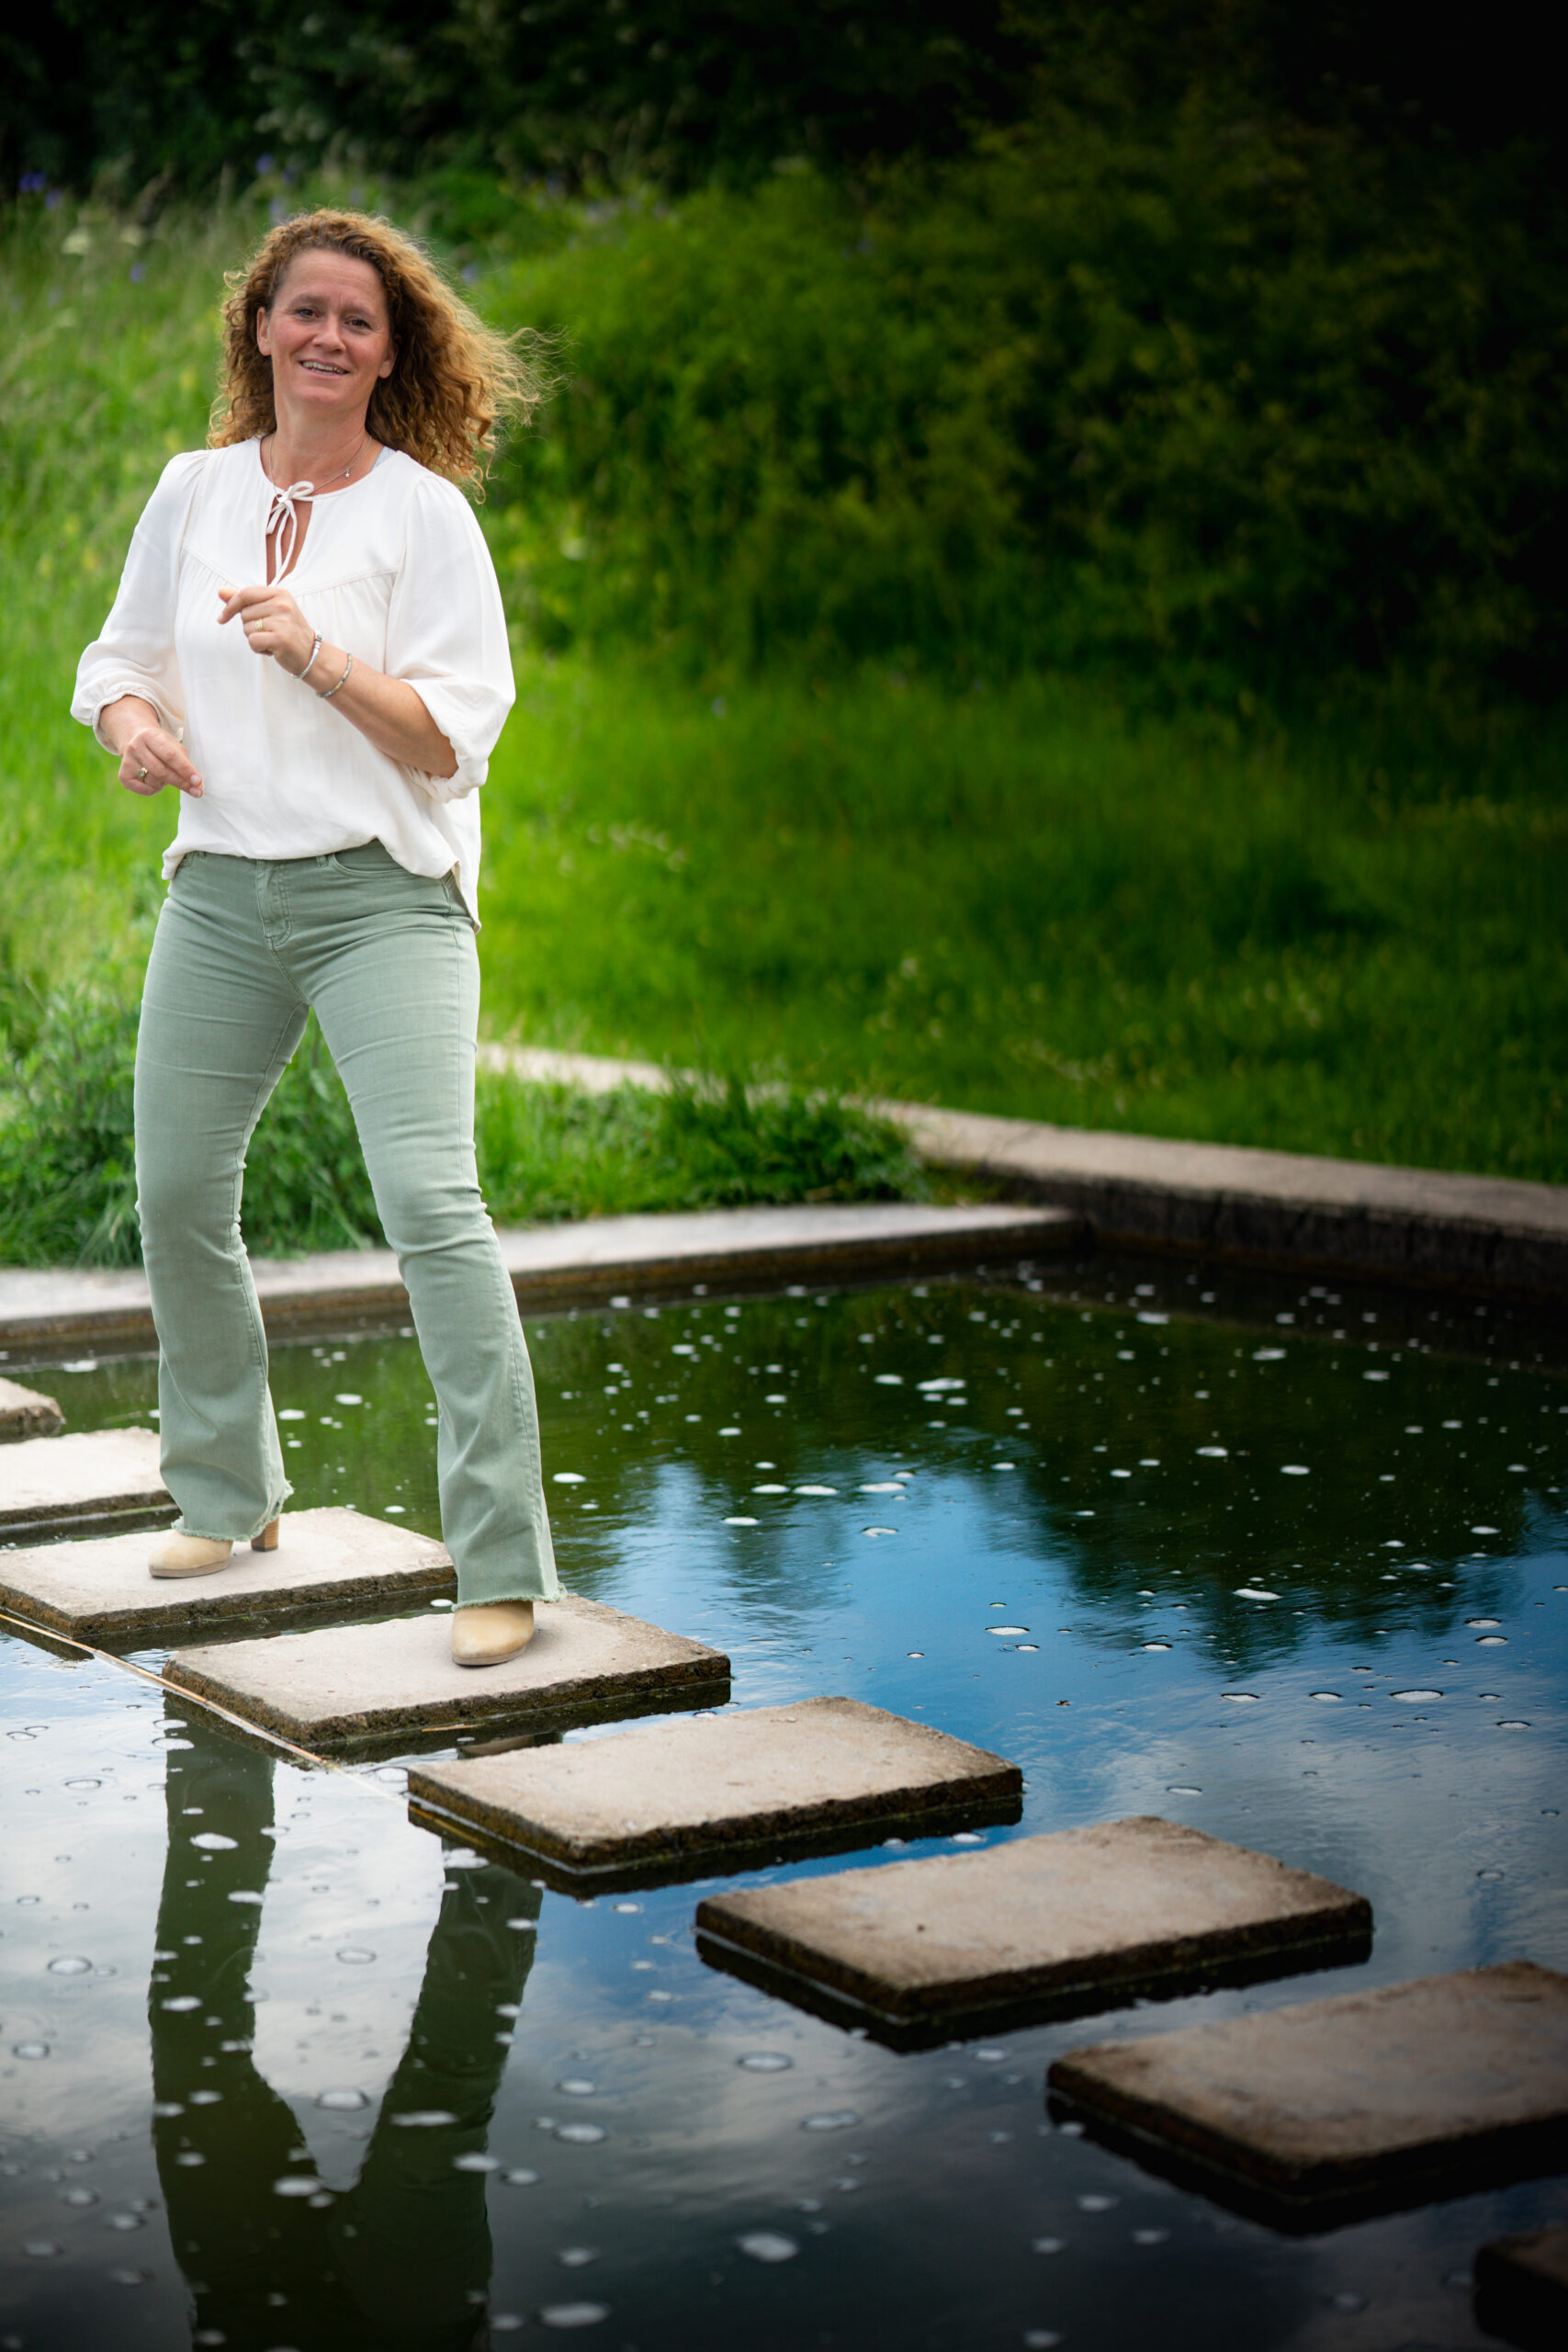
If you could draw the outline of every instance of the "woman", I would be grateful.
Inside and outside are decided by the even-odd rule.
[[[479,787],[514,694],[500,592],[483,539],[457,483],[477,483],[499,410],[531,408],[540,387],[515,353],[454,299],[416,247],[382,220],[321,210],[276,227],[231,287],[225,311],[224,380],[209,448],[173,458],[141,517],[105,634],[83,656],[73,710],[119,759],[119,781],[134,793],[178,792],[180,815],[143,995],[134,1088],[139,1212],[160,1351],[161,1462],[180,1517],[149,1565],[163,1578],[220,1572],[237,1542],[272,1548],[288,1488],[268,1385],[265,1340],[238,1223],[247,1141],[313,1010],[345,1084],[382,1223],[397,1253],[439,1410],[438,1468],[444,1533],[458,1571],[452,1654],[464,1666],[497,1663],[531,1639],[535,1601],[557,1596],[532,1375],[511,1285],[479,1192],[473,1146]]]

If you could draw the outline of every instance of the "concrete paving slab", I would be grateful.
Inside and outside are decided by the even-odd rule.
[[[516,1658],[481,1670],[458,1668],[450,1657],[450,1617],[445,1612],[177,1651],[165,1668],[168,1680],[311,1749],[395,1737],[412,1747],[421,1738],[496,1722],[575,1722],[630,1711],[650,1700],[670,1707],[727,1699],[730,1662],[722,1653],[575,1594],[538,1607],[536,1637]]]
[[[24,1440],[0,1448],[0,1529],[8,1533],[31,1527],[86,1525],[135,1514],[144,1517],[173,1514],[175,1507],[160,1476],[158,1433],[148,1429],[128,1428]]]
[[[1481,2247],[1475,2265],[1475,2315],[1481,2327],[1529,2352],[1558,2352],[1568,2340],[1568,2227],[1558,2225],[1513,2235]]]
[[[5,1378],[0,1378],[0,1442],[55,1434],[64,1428],[64,1417],[55,1399]]]
[[[1017,1803],[1022,1781],[1018,1766],[932,1728],[847,1698],[821,1697],[788,1705],[724,1713],[684,1722],[649,1725],[608,1738],[436,1765],[410,1771],[409,1794],[416,1811],[537,1854],[573,1873],[666,1866],[829,1833],[860,1833],[903,1819]]]
[[[698,1906],[699,1950],[720,1966],[731,1953],[779,1971],[783,1992],[792,1978],[892,2024],[952,2029],[956,2018],[1005,2009],[1059,2014],[1190,1985],[1220,1973],[1277,1974],[1369,1950],[1372,1913],[1365,1898],[1273,1859],[1152,1816],[1009,1841],[985,1851],[939,1856],[708,1897]]]
[[[895,1101],[868,1105],[896,1120],[928,1163],[998,1181],[1019,1194],[1077,1209],[1090,1219],[1100,1244],[1195,1251],[1266,1263],[1303,1264],[1426,1283],[1451,1283],[1537,1295],[1568,1292],[1568,1188],[1518,1180],[1450,1173],[1106,1131],[1088,1131]]]
[[[1047,2077],[1051,2092],[1107,2137],[1151,2158],[1157,2169],[1186,2169],[1255,2203],[1268,2217],[1307,2228],[1568,2165],[1568,1976],[1521,1961],[1349,1995],[1149,2038],[1081,2048],[1055,2061]]]
[[[156,1582],[148,1574],[147,1559],[155,1538],[143,1532],[0,1553],[0,1602],[49,1629],[98,1644],[135,1638],[169,1640],[229,1619],[278,1618],[375,1603],[406,1601],[455,1589],[451,1559],[438,1541],[345,1509],[331,1508],[284,1514],[278,1547],[269,1554],[238,1546],[229,1565],[211,1577]]]
[[[620,1295],[685,1295],[699,1283],[748,1289],[989,1264],[1007,1266],[1066,1250],[1086,1238],[1083,1219],[1069,1210],[990,1204],[961,1206],[891,1203],[771,1207],[596,1219],[535,1228],[502,1228],[498,1238],[523,1311],[604,1302]],[[87,1340],[120,1346],[152,1342],[153,1333],[145,1276],[138,1270],[108,1273],[0,1269],[0,1345],[43,1348]],[[255,1260],[252,1268],[266,1329],[276,1332],[407,1316],[407,1297],[392,1251],[349,1250],[292,1260]]]

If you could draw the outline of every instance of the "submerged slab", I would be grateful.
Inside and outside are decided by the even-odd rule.
[[[1048,2076],[1051,2091],[1139,2149],[1190,2165],[1317,2226],[1338,2207],[1351,2214],[1463,2191],[1488,2179],[1568,2166],[1568,1977],[1523,1961],[1363,1992],[1145,2039],[1078,2049],[1055,2061]]]
[[[571,1871],[656,1865],[923,1815],[1017,1801],[1022,1779],[1015,1764],[931,1728],[846,1698],[822,1697],[791,1704],[650,1725],[608,1738],[438,1765],[410,1771],[408,1793],[418,1808],[463,1824],[465,1829],[526,1848]]]
[[[175,1507],[160,1476],[158,1433],[147,1429],[129,1428],[24,1440],[0,1448],[0,1528],[9,1531],[27,1527],[101,1521],[131,1513],[172,1512]]]
[[[539,1607],[535,1638],[517,1657],[480,1670],[457,1667],[450,1657],[450,1618],[444,1612],[179,1651],[165,1668],[168,1680],[308,1747],[407,1735],[410,1738],[488,1722],[582,1717],[662,1696],[676,1706],[690,1690],[727,1698],[729,1662],[723,1654],[588,1599],[568,1596]]]
[[[64,1427],[64,1416],[55,1399],[5,1378],[0,1378],[0,1441],[53,1435]]]
[[[1476,2317],[1482,2328],[1531,2352],[1558,2352],[1568,2340],[1568,2226],[1558,2225],[1524,2233],[1491,2243],[1481,2249],[1475,2264]]]
[[[792,1978],[888,2019],[910,2025],[1032,2004],[1061,2009],[1187,1984],[1227,1965],[1254,1975],[1351,1955],[1370,1939],[1371,1909],[1364,1898],[1276,1860],[1148,1816],[1011,1841],[986,1851],[939,1856],[706,1898],[697,1908],[698,1933],[718,1942],[704,1957],[743,1956]]]
[[[136,1636],[171,1637],[231,1618],[285,1615],[448,1592],[456,1582],[449,1556],[433,1539],[343,1508],[284,1514],[278,1547],[269,1554],[237,1546],[229,1566],[211,1577],[167,1581],[152,1579],[146,1564],[156,1538],[144,1531],[0,1554],[0,1600],[49,1629],[98,1643]]]

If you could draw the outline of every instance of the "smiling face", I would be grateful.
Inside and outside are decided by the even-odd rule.
[[[361,424],[377,381],[389,377],[396,357],[384,288],[377,270],[366,261],[331,250],[308,250],[292,260],[275,290],[273,306],[256,314],[256,345],[271,359],[277,424],[286,433]]]

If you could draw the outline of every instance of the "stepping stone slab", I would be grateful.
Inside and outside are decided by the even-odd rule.
[[[515,1658],[479,1670],[456,1666],[450,1656],[450,1615],[446,1612],[180,1650],[166,1666],[167,1680],[309,1748],[396,1736],[415,1737],[491,1722],[541,1718],[572,1721],[651,1700],[676,1706],[728,1697],[729,1661],[723,1654],[583,1597],[570,1596],[537,1607],[535,1638]]]
[[[0,1441],[53,1435],[64,1427],[64,1417],[55,1399],[4,1378],[0,1378]]]
[[[1558,2352],[1568,2340],[1568,2228],[1561,2225],[1525,2233],[1491,2243],[1481,2249],[1475,2264],[1476,2317],[1481,2327],[1523,2347]]]
[[[158,1433],[149,1429],[125,1428],[53,1437],[38,1437],[0,1448],[0,1528],[6,1530],[99,1521],[131,1513],[172,1512],[175,1507],[160,1476]]]
[[[705,1898],[696,1911],[698,1933],[888,2019],[910,2023],[1028,2003],[1060,2008],[1127,1997],[1240,1965],[1250,1975],[1317,1963],[1369,1943],[1372,1914],[1366,1899],[1273,1859],[1152,1816],[1009,1841],[986,1851],[938,1856]]]
[[[95,1643],[134,1637],[168,1638],[230,1618],[283,1615],[451,1592],[456,1580],[446,1549],[428,1536],[336,1507],[284,1514],[277,1549],[264,1554],[238,1545],[228,1566],[210,1577],[166,1581],[151,1578],[147,1563],[158,1537],[144,1531],[0,1554],[0,1605],[14,1608],[44,1627]]]
[[[408,1788],[415,1807],[538,1854],[573,1872],[655,1865],[928,1814],[1017,1802],[1022,1782],[1017,1765],[933,1729],[844,1697],[820,1697],[799,1702],[645,1726],[615,1736],[411,1770]]]
[[[1141,2150],[1189,2162],[1315,2228],[1332,2218],[1458,2194],[1487,2178],[1555,2171],[1568,2165],[1568,1977],[1523,1961],[1362,1992],[1149,2038],[1078,2049],[1055,2061],[1047,2078],[1052,2093]]]

